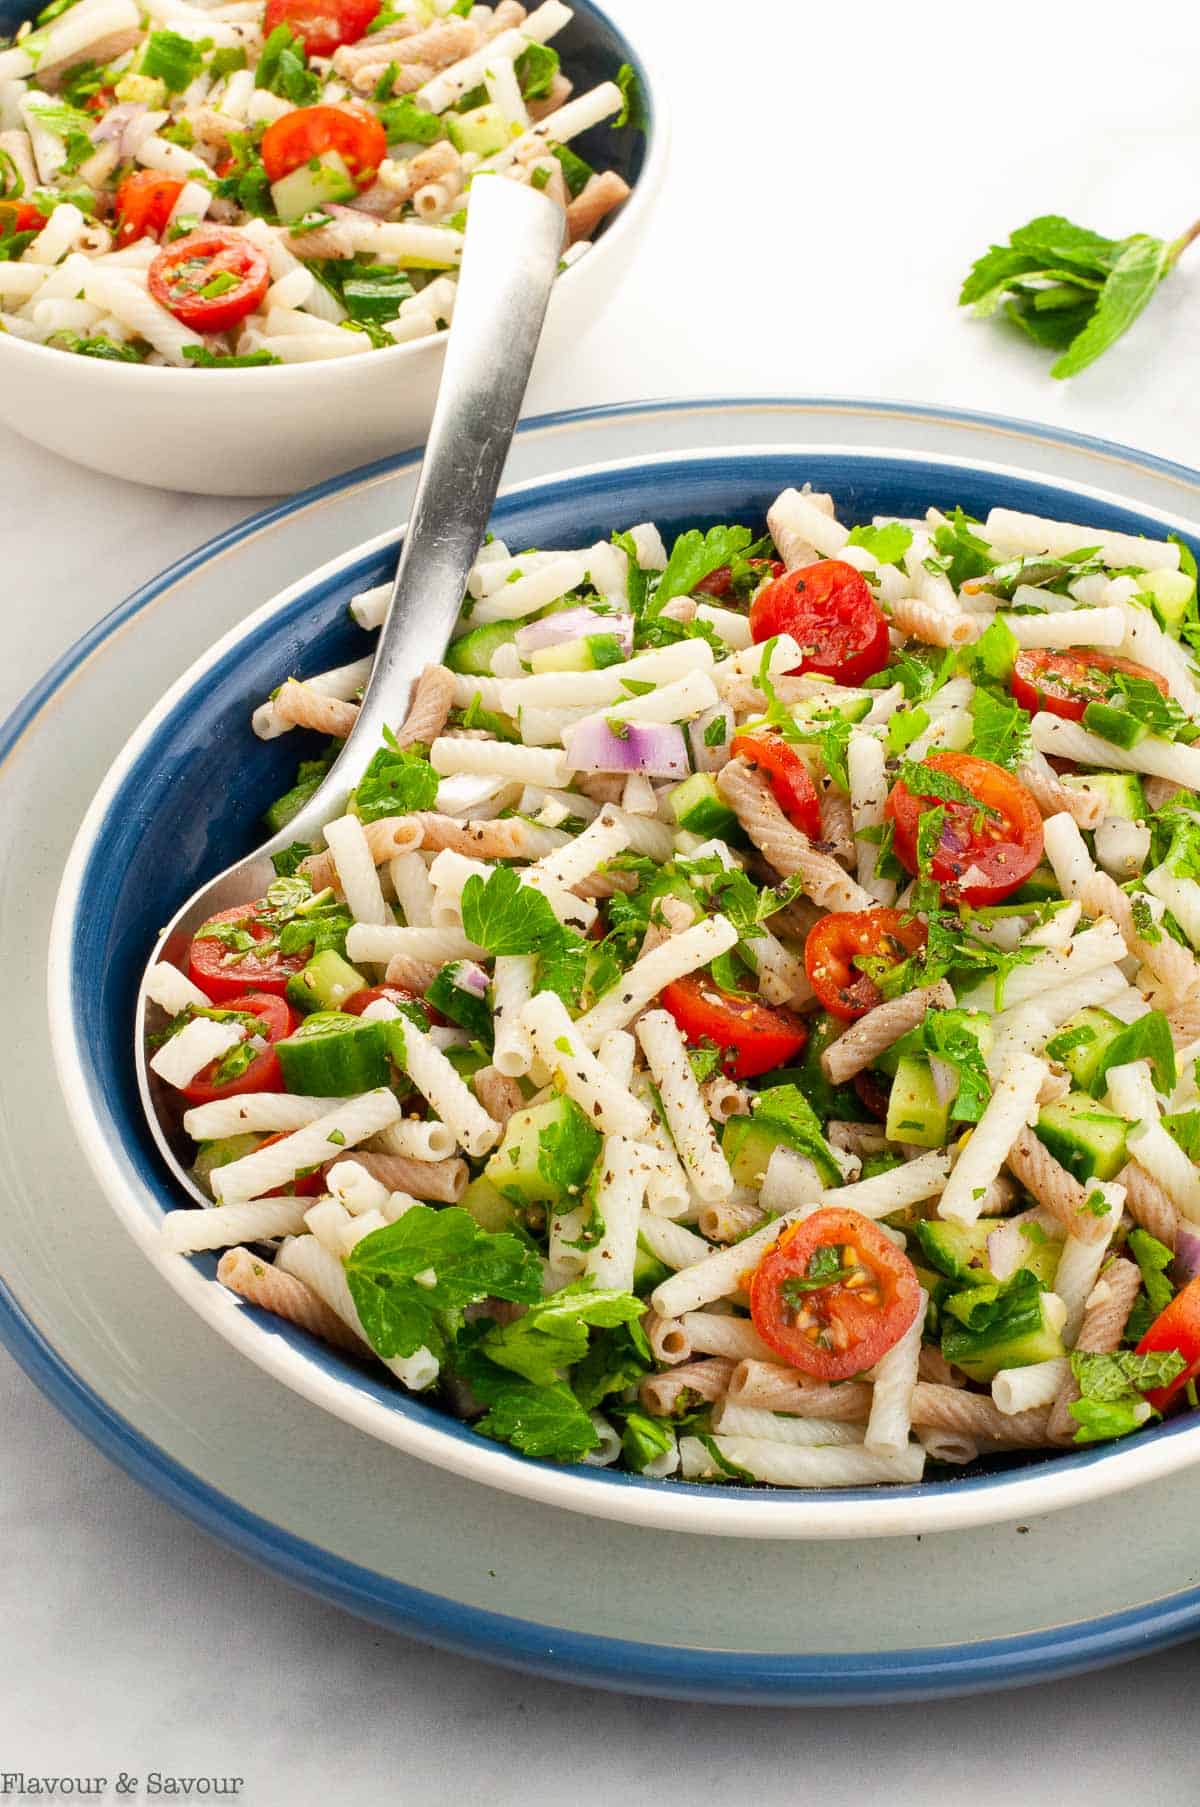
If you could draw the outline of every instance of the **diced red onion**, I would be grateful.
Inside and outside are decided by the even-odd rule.
[[[376,218],[385,218],[401,204],[396,192],[380,182],[376,182],[356,196],[352,210],[362,212]]]
[[[632,653],[633,619],[629,614],[602,615],[588,607],[584,606],[554,613],[519,629],[515,637],[516,650],[524,659],[534,652],[550,646],[596,634],[616,635],[626,655]]]
[[[727,762],[732,731],[733,715],[727,704],[719,704],[703,712],[689,724],[688,734],[695,770],[704,772],[718,770]],[[705,735],[712,723],[719,719],[723,720],[725,732],[722,740],[713,747],[706,744]]]
[[[931,1073],[938,1102],[944,1106],[950,1104],[956,1095],[959,1083],[959,1075],[956,1068],[948,1062],[935,1056],[930,1059]]]
[[[603,717],[589,717],[567,732],[564,744],[569,763],[576,771],[598,773],[624,773],[639,772],[648,777],[685,779],[690,773],[683,731],[674,724],[630,722],[622,723],[622,733],[616,734]]]
[[[481,1000],[486,998],[489,983],[486,971],[476,962],[465,960],[460,962],[454,975],[454,983],[456,987]]]
[[[1200,1232],[1181,1217],[1177,1231],[1174,1260],[1171,1271],[1171,1276],[1177,1286],[1181,1286],[1200,1275]]]

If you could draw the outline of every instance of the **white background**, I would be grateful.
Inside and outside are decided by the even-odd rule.
[[[674,112],[673,162],[650,237],[617,298],[569,364],[535,374],[528,413],[628,398],[690,394],[848,394],[938,402],[1051,422],[1199,462],[1200,245],[1117,350],[1070,386],[1051,382],[1043,355],[1009,331],[957,317],[955,289],[974,255],[1037,212],[1060,211],[1103,232],[1177,234],[1200,212],[1200,115],[1195,72],[1200,25],[1186,0],[1144,0],[1136,7],[1068,1],[807,7],[794,0],[608,0],[660,70]],[[708,1794],[764,1802],[1011,1802],[1013,1798],[1159,1807],[1200,1797],[1191,1647],[1083,1679],[965,1702],[874,1710],[741,1712],[623,1699],[523,1679],[406,1644],[307,1599],[220,1550],[106,1464],[0,1355],[0,1606],[7,1645],[0,1705],[0,1769],[118,1772],[120,1765],[245,1776],[249,1807],[280,1803],[603,1802]],[[257,504],[155,493],[77,469],[0,429],[0,475],[9,597],[0,704],[7,709],[61,650],[138,583]]]

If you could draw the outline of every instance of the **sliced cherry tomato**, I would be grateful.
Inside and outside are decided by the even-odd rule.
[[[1167,678],[1134,661],[1092,650],[1021,650],[1016,656],[1010,686],[1014,700],[1031,713],[1043,710],[1069,720],[1081,720],[1088,703],[1106,700],[1112,687],[1112,674],[1118,672],[1152,683],[1165,698],[1169,693]]]
[[[692,586],[691,594],[708,596],[717,600],[728,595],[732,579],[732,566],[720,566]],[[759,571],[761,578],[769,574],[773,578],[779,578],[786,568],[781,561],[769,561],[765,559],[748,560],[749,566]]]
[[[1038,864],[1043,850],[1042,816],[1030,792],[1010,773],[992,762],[962,753],[948,752],[931,755],[924,764],[952,779],[975,799],[978,806],[909,790],[902,781],[893,786],[885,805],[885,817],[894,822],[894,852],[909,873],[918,873],[918,833],[923,813],[939,806],[945,811],[939,844],[931,859],[929,871],[950,900],[979,908],[998,902],[1020,886]]]
[[[805,945],[805,967],[810,982],[823,1009],[843,1020],[852,1021],[880,1003],[882,995],[874,979],[854,965],[857,958],[882,958],[895,965],[926,944],[927,929],[915,916],[905,917],[900,910],[882,907],[865,911],[832,913],[819,920],[808,933]]]
[[[1152,1323],[1137,1345],[1136,1354],[1178,1349],[1186,1364],[1177,1376],[1165,1386],[1147,1392],[1146,1398],[1155,1409],[1161,1411],[1200,1374],[1200,1276],[1190,1281]]]
[[[671,1014],[686,1039],[693,1044],[711,1042],[722,1050],[722,1068],[729,1076],[741,1079],[754,1077],[787,1063],[802,1050],[808,1037],[805,1023],[787,1011],[766,1006],[755,997],[725,992],[703,974],[693,974],[667,985],[660,994],[663,1007]]]
[[[759,1335],[787,1363],[826,1383],[843,1380],[873,1366],[912,1325],[920,1305],[920,1285],[912,1263],[871,1220],[851,1209],[825,1208],[786,1230],[760,1260],[749,1285],[751,1316]]]
[[[815,785],[800,753],[779,734],[771,730],[738,733],[732,741],[731,754],[742,756],[768,774],[776,801],[792,823],[814,841],[819,841],[823,835],[819,800]]]
[[[148,169],[136,171],[125,177],[116,191],[115,208],[119,223],[116,238],[117,247],[127,246],[144,237],[161,238],[184,185],[182,180]]]
[[[86,99],[83,103],[82,109],[99,117],[106,113],[116,100],[115,88],[110,85],[104,85]]]
[[[260,955],[251,951],[240,952],[215,935],[196,935],[188,946],[187,975],[217,1003],[224,1005],[230,1000],[249,991],[270,993],[282,998],[289,978],[307,964],[308,950],[284,956],[275,947]],[[206,929],[216,924],[230,924],[242,929],[257,943],[273,939],[271,928],[257,917],[256,912],[264,907],[261,902],[237,906],[217,913],[203,925]]]
[[[228,330],[256,308],[266,292],[269,281],[268,263],[262,251],[240,232],[218,226],[205,226],[180,238],[158,252],[150,266],[148,282],[151,296],[184,325],[200,332],[215,333]]]
[[[337,152],[361,189],[370,186],[387,151],[387,140],[383,126],[375,115],[360,107],[322,105],[294,110],[273,122],[263,135],[260,154],[269,180],[274,183],[325,152]]]
[[[307,56],[329,57],[340,46],[358,42],[380,9],[379,0],[268,0],[265,13],[264,32],[267,37],[281,24],[286,24],[303,43]]]
[[[843,685],[856,685],[885,666],[889,652],[888,624],[863,575],[845,561],[825,560],[786,573],[761,590],[752,603],[749,616],[752,639],[757,644],[780,634],[790,634],[802,648],[803,658],[791,675],[814,671],[834,678]]]
[[[258,1054],[239,1076],[223,1083],[216,1083],[214,1074],[219,1062],[214,1061],[200,1071],[183,1091],[190,1104],[200,1104],[250,1093],[277,1092],[285,1089],[279,1060],[273,1045],[291,1033],[299,1019],[282,997],[261,991],[248,991],[229,999],[223,1007],[250,1014],[260,1019],[268,1047]]]
[[[47,217],[32,203],[13,200],[0,200],[0,237],[33,231],[39,231],[47,224]]]
[[[328,1189],[326,1179],[328,1169],[334,1162],[322,1163],[311,1171],[295,1177],[292,1181],[278,1187],[263,1195],[269,1197],[318,1197]],[[284,1139],[289,1132],[281,1131],[266,1137],[258,1146],[257,1152]],[[273,1089],[285,1089],[281,1086]]]
[[[405,987],[389,984],[367,987],[351,995],[341,1006],[343,1012],[359,1016],[372,1004],[382,999],[397,1005],[414,1002],[420,1003],[431,1026],[448,1026],[448,1019],[417,993]]]

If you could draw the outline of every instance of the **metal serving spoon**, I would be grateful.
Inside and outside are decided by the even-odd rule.
[[[444,367],[410,518],[373,667],[355,726],[318,790],[281,832],[193,893],[162,933],[148,965],[167,959],[178,965],[194,931],[217,912],[262,897],[275,876],[271,855],[298,840],[309,840],[345,810],[346,800],[382,743],[383,729],[404,719],[413,682],[425,665],[441,658],[462,604],[466,581],[484,536],[532,366],[563,244],[564,218],[559,206],[531,188],[494,177],[476,182],[471,188],[463,260]],[[136,1064],[141,1099],[154,1139],[177,1181],[199,1204],[209,1204],[186,1170],[186,1143],[162,1084],[148,1067],[146,976],[136,1003]]]

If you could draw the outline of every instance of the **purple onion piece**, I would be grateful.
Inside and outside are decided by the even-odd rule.
[[[1177,1286],[1182,1286],[1200,1275],[1200,1232],[1181,1217],[1177,1231],[1174,1260],[1171,1270],[1171,1278]]]
[[[481,1000],[486,998],[489,983],[487,973],[477,962],[465,960],[458,964],[453,981],[456,987]]]
[[[690,769],[682,730],[674,724],[628,722],[621,724],[621,733],[617,734],[603,717],[590,717],[569,731],[565,739],[567,759],[576,771],[625,774],[639,772],[648,777],[682,779],[688,777]]]
[[[518,630],[515,637],[516,648],[522,658],[547,647],[593,635],[604,634],[615,635],[626,655],[632,653],[633,617],[627,614],[603,615],[588,607],[581,607],[560,611],[528,624]]]

